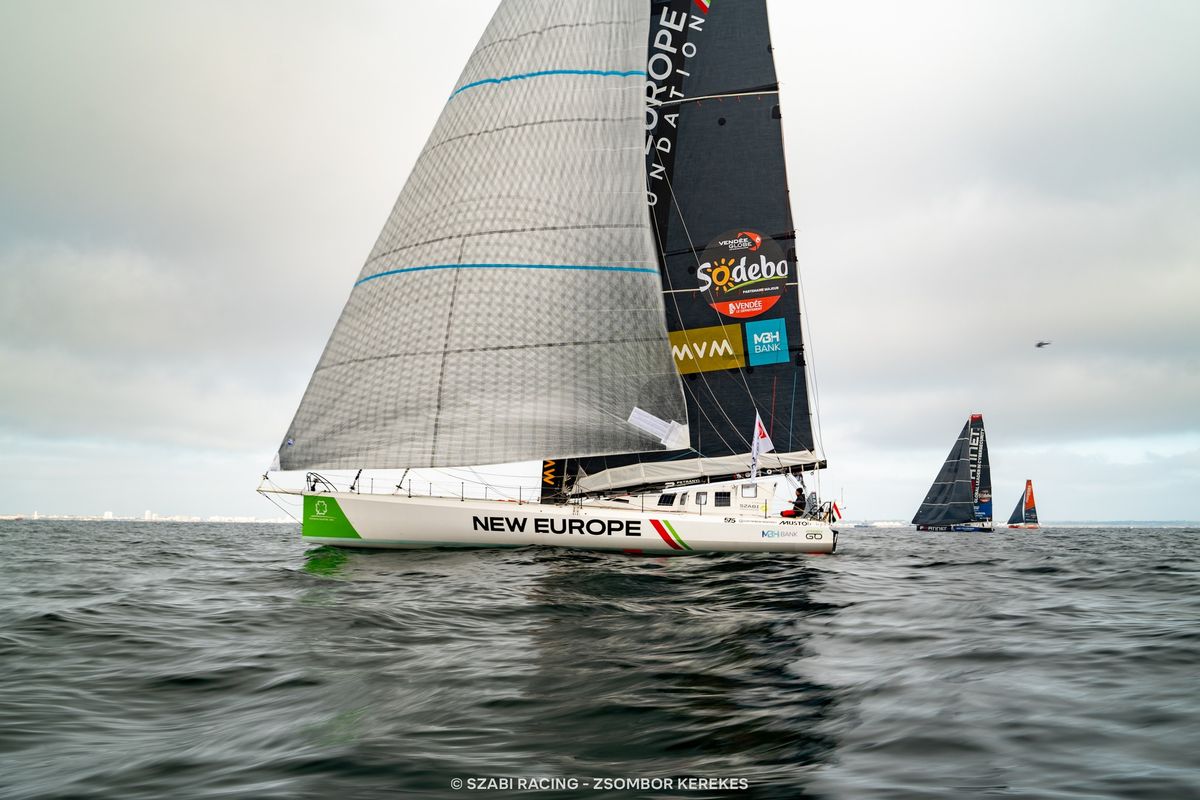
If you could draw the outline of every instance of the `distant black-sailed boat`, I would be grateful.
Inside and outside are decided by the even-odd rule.
[[[982,414],[972,414],[968,419],[912,521],[919,531],[989,531],[993,530],[990,466]]]
[[[1027,479],[1024,491],[1007,523],[1007,527],[1011,528],[1032,529],[1039,529],[1039,525],[1033,489],[1031,480]]]

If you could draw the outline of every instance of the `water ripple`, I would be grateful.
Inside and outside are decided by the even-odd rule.
[[[1194,671],[1200,660],[1200,530],[1063,529],[997,534],[921,534],[907,530],[846,531],[835,557],[709,555],[675,559],[545,550],[388,553],[305,547],[292,527],[115,523],[0,522],[0,558],[7,568],[0,594],[0,796],[25,798],[456,797],[448,779],[489,776],[745,777],[753,797],[1197,797],[1198,716]],[[715,798],[729,793],[697,791],[682,796]],[[630,793],[594,791],[583,796],[624,797]],[[538,797],[581,796],[551,790]]]

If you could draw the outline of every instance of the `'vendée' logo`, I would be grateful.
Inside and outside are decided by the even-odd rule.
[[[703,262],[697,270],[698,288],[710,305],[724,316],[741,319],[752,318],[770,310],[783,295],[790,277],[790,266],[779,245],[769,237],[752,230],[733,230],[719,236],[704,251]]]

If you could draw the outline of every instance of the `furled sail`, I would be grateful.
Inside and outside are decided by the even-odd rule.
[[[667,325],[675,364],[683,378],[691,436],[688,451],[584,459],[568,468],[577,494],[616,488],[721,480],[749,472],[753,420],[760,415],[777,449],[761,458],[759,472],[817,468],[824,463],[814,443],[802,340],[794,229],[788,194],[778,91],[765,0],[650,0],[651,15],[646,65],[647,125],[645,136],[647,184],[650,213],[660,250]]]
[[[992,520],[990,464],[982,415],[973,413],[964,426],[912,521],[913,525],[942,526]]]
[[[655,450],[678,445],[661,431],[686,436],[687,413],[666,330],[657,255],[645,199],[644,138],[647,0],[565,3],[554,0],[505,0],[477,46],[360,273],[279,451],[281,469],[450,466]]]

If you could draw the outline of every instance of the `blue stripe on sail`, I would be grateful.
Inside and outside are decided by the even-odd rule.
[[[637,272],[658,274],[658,270],[654,268],[609,266],[597,265],[560,265],[538,264],[512,264],[488,263],[486,264],[458,264],[430,265],[393,269],[370,275],[360,279],[353,285],[357,286],[372,280],[398,274],[422,271],[452,269],[523,269],[623,272]]]
[[[560,69],[524,73],[494,78],[487,78],[472,82],[458,88],[451,94],[450,99],[464,91],[486,84],[501,84],[507,82],[551,75],[579,75],[617,77],[644,77],[646,73],[642,70],[623,71],[611,70]]]

